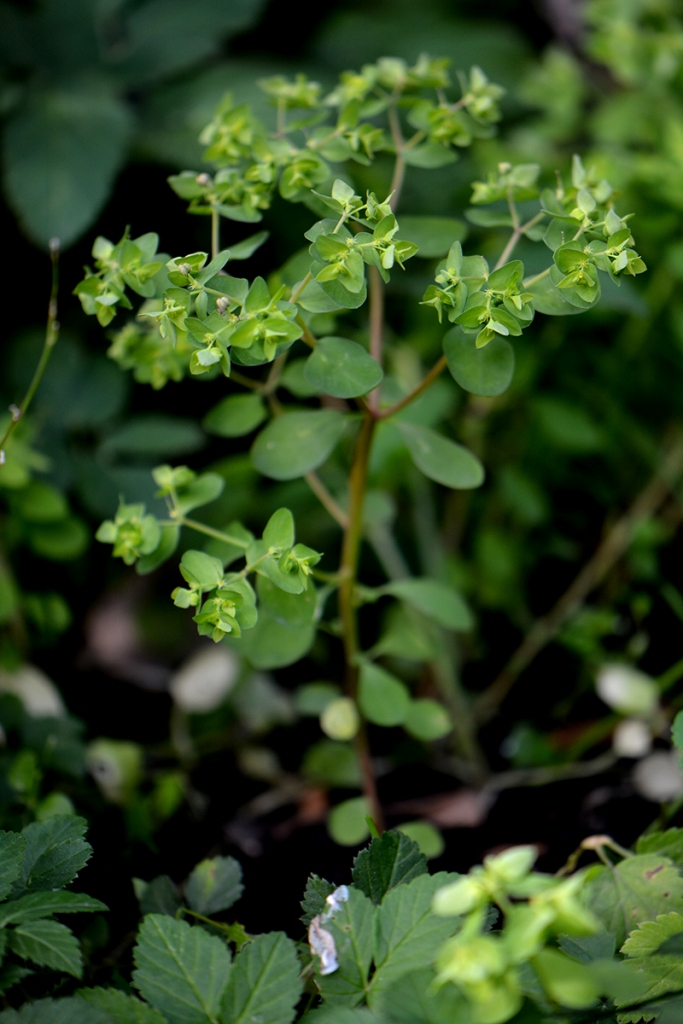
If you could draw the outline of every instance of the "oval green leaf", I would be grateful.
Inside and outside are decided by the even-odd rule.
[[[467,227],[463,222],[455,218],[434,216],[408,216],[400,216],[398,237],[418,245],[419,249],[416,255],[423,258],[436,258],[446,256],[453,242],[464,240],[467,234]]]
[[[296,479],[317,468],[326,461],[345,431],[346,421],[342,414],[333,410],[295,412],[282,415],[272,420],[257,437],[251,450],[252,462],[257,470],[267,476],[277,480]]]
[[[484,469],[479,459],[465,447],[426,427],[404,422],[395,422],[416,466],[430,479],[452,489],[472,489],[480,486],[484,479]]]
[[[351,398],[366,394],[377,386],[383,378],[383,371],[376,361],[360,344],[340,337],[327,337],[318,341],[317,346],[306,362],[304,374],[308,382],[317,390],[339,398]]]
[[[312,646],[315,635],[315,625],[309,625],[299,628],[291,628],[274,619],[262,607],[256,625],[251,629],[244,632],[241,638],[226,638],[225,642],[237,653],[243,656],[257,669],[271,669],[285,667],[294,663],[302,658]]]
[[[405,684],[383,669],[371,663],[366,663],[361,667],[358,699],[361,710],[366,719],[374,724],[386,727],[390,727],[402,724],[405,720],[410,708],[411,700],[410,694]]]
[[[403,725],[407,732],[415,738],[426,742],[438,739],[449,733],[452,729],[452,722],[445,708],[436,701],[428,698],[423,698],[412,701]]]
[[[364,797],[358,797],[344,801],[333,808],[328,819],[328,830],[333,840],[341,845],[350,846],[356,846],[363,842],[370,834],[366,819],[371,813],[369,801]]]
[[[496,396],[505,391],[511,382],[514,372],[515,361],[514,350],[508,341],[501,337],[495,337],[485,347],[477,348],[474,336],[465,334],[456,327],[447,333],[443,342],[443,348],[451,374],[457,383],[465,390],[474,394],[484,396]]]
[[[316,607],[316,592],[314,586],[310,585],[306,590],[299,594],[285,592],[275,585],[267,576],[257,576],[257,590],[261,606],[278,623],[293,628],[301,628],[309,625],[314,619]]]
[[[267,415],[265,405],[260,395],[256,394],[232,395],[222,400],[207,413],[202,422],[202,426],[208,433],[223,437],[239,437],[250,433],[263,422]]]
[[[381,590],[399,598],[425,615],[446,628],[464,631],[471,630],[474,624],[472,614],[462,596],[450,585],[439,581],[426,578],[408,578],[389,582]]]

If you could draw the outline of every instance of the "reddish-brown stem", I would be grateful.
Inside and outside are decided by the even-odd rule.
[[[385,419],[400,411],[411,403],[431,385],[440,375],[447,366],[447,362],[446,358],[443,354],[425,377],[411,392],[402,399],[391,406],[384,409],[380,410],[375,414],[377,419]]]
[[[356,602],[356,584],[363,525],[363,508],[367,482],[368,465],[376,419],[371,415],[365,415],[355,446],[349,482],[348,524],[344,534],[339,573],[341,581],[339,591],[339,605],[346,664],[345,688],[348,696],[356,700],[358,688],[358,660],[359,648]],[[355,738],[355,745],[363,780],[363,790],[371,808],[372,817],[380,833],[383,828],[383,817],[371,761],[365,725],[362,724]]]

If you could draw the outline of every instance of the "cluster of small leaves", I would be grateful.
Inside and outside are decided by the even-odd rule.
[[[571,186],[540,190],[537,183],[541,166],[501,164],[486,180],[473,182],[472,208],[466,212],[470,222],[483,227],[510,227],[516,237],[524,236],[535,242],[542,240],[553,253],[553,264],[545,271],[525,280],[522,261],[505,262],[491,272],[482,256],[463,256],[459,242],[453,245],[446,260],[437,267],[436,283],[428,288],[422,302],[435,308],[441,322],[443,314],[466,333],[476,333],[476,348],[481,348],[498,336],[518,336],[533,319],[535,310],[551,314],[571,311],[571,307],[586,309],[596,304],[601,293],[598,271],[605,273],[618,285],[622,275],[634,276],[647,270],[636,249],[628,223],[630,216],[621,217],[614,211],[612,186],[605,180],[598,180],[584,168],[580,157],[574,156]],[[522,224],[517,203],[538,199],[540,208]],[[479,208],[489,204],[500,204],[492,210]]]
[[[368,165],[378,151],[396,152],[396,141],[374,120],[399,102],[408,112],[408,121],[417,130],[406,146],[406,161],[416,167],[438,167],[456,160],[455,147],[469,146],[474,137],[489,136],[491,124],[499,119],[497,102],[504,90],[489,82],[481,70],[474,67],[468,79],[462,78],[462,99],[451,103],[444,94],[450,83],[446,60],[421,57],[412,68],[398,58],[384,58],[358,72],[342,73],[339,84],[325,97],[319,84],[299,74],[293,81],[277,75],[259,83],[277,109],[277,131],[269,132],[246,104],[236,106],[228,95],[199,139],[206,147],[204,159],[219,169],[214,175],[186,171],[169,179],[178,196],[190,201],[190,212],[201,214],[217,213],[232,220],[251,222],[260,220],[277,190],[287,201],[311,203],[311,192],[333,178],[329,164],[350,160]],[[331,111],[337,111],[335,124],[328,121]],[[436,92],[436,99],[425,98],[425,91]]]

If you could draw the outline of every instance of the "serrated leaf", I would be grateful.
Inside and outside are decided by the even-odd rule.
[[[638,929],[634,930],[624,944],[621,951],[631,958],[624,961],[624,965],[646,986],[641,996],[642,1000],[654,1000],[670,992],[677,992],[683,990],[683,961],[680,952],[665,953],[660,952],[673,937],[680,936],[683,931],[683,915],[673,912],[668,914],[658,916],[655,921],[648,921],[641,923]],[[617,1006],[632,1000],[616,999]]]
[[[309,925],[312,918],[327,909],[326,898],[335,890],[336,886],[315,874],[310,874],[307,880],[304,897],[300,905],[304,912],[300,919],[305,926]]]
[[[324,1000],[329,1003],[356,1006],[363,1000],[367,991],[369,973],[372,957],[374,905],[360,889],[350,888],[348,892],[348,900],[340,904],[339,908],[331,919],[325,922],[324,927],[332,936],[335,942],[339,966],[333,973],[316,978]]]
[[[662,832],[655,832],[642,836],[636,841],[636,854],[658,853],[667,857],[680,867],[683,867],[683,828],[672,828]]]
[[[211,859],[206,859],[195,867],[188,879],[185,888],[185,894],[190,907],[197,912],[207,916],[226,910],[239,900],[244,890],[242,882],[242,868],[238,861],[231,857],[219,857]]]
[[[0,836],[0,900],[5,899],[11,889],[13,884],[20,875],[26,843],[25,836],[17,833],[1,831]]]
[[[418,845],[400,831],[385,831],[380,838],[375,838],[366,849],[360,852],[354,861],[352,876],[354,884],[376,904],[380,903],[388,891],[419,876],[428,873],[426,857],[420,851]]]
[[[92,847],[83,839],[87,826],[85,819],[70,816],[58,815],[41,822],[32,823],[23,830],[26,845],[20,874],[13,888],[13,895],[18,896],[28,892],[61,888],[73,880],[92,855]]]
[[[106,1012],[95,1006],[90,1006],[78,996],[57,999],[42,999],[32,1003],[27,1003],[18,1010],[8,1009],[0,1013],[0,1024],[112,1024],[112,1018]]]
[[[397,1024],[454,1024],[471,1019],[467,1006],[457,987],[451,984],[442,985],[437,988],[434,984],[435,972],[428,967],[402,975],[392,984],[383,995],[382,1008],[388,1019]],[[519,1024],[541,1024],[541,1017],[520,1017]]]
[[[469,489],[479,487],[484,481],[484,469],[478,458],[465,447],[426,427],[406,422],[396,422],[397,426],[416,466],[430,479],[452,489]]]
[[[235,959],[221,1006],[221,1018],[224,1024],[251,1024],[256,1021],[260,1024],[290,1024],[295,1014],[295,1009],[303,988],[300,976],[300,968],[294,943],[283,932],[272,932],[259,935],[243,947]]]
[[[4,927],[8,924],[36,920],[54,914],[83,913],[87,912],[104,911],[109,909],[104,903],[83,894],[63,891],[53,892],[46,891],[29,894],[5,904],[0,907],[0,927]]]
[[[38,920],[22,923],[9,932],[9,947],[20,958],[39,965],[66,972],[78,978],[82,977],[82,958],[80,948],[77,940],[69,928],[58,922],[51,920]]]
[[[392,889],[386,895],[377,911],[374,932],[374,957],[375,969],[368,995],[368,1003],[371,1008],[381,1006],[387,988],[404,974],[417,969],[427,967],[434,961],[441,945],[459,929],[461,921],[456,918],[438,918],[431,910],[432,899],[436,889],[454,880],[457,876],[443,872],[433,875],[423,874],[409,882]]]
[[[647,854],[627,858],[612,868],[602,867],[593,869],[584,891],[585,902],[602,921],[606,929],[615,933],[618,947],[622,945],[627,935],[641,922],[654,920],[661,914],[670,911],[683,912],[683,879],[676,869],[672,861],[662,855]]]
[[[157,1010],[142,1002],[138,999],[119,990],[108,988],[81,989],[77,994],[91,1006],[106,1013],[111,1024],[166,1024],[166,1020]]]
[[[133,973],[133,983],[146,1001],[161,1011],[171,1024],[206,1024],[207,1019],[215,1021],[231,968],[229,951],[225,943],[198,927],[192,927],[184,921],[150,913],[143,921],[134,952],[136,969]]]
[[[296,479],[317,468],[328,459],[345,431],[347,421],[342,414],[334,410],[325,409],[287,413],[273,419],[257,437],[251,450],[252,464],[264,475],[277,480]]]
[[[161,914],[174,917],[181,904],[176,887],[171,878],[165,874],[157,877],[148,883],[138,879],[133,879],[134,888],[139,902],[140,912],[143,917],[148,914]]]

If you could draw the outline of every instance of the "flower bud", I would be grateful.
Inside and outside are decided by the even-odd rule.
[[[228,309],[230,304],[230,300],[225,296],[221,296],[216,299],[216,306],[219,313],[223,316],[225,315]]]
[[[211,177],[206,173],[200,173],[195,179],[197,183],[203,186],[207,187],[211,185]]]

